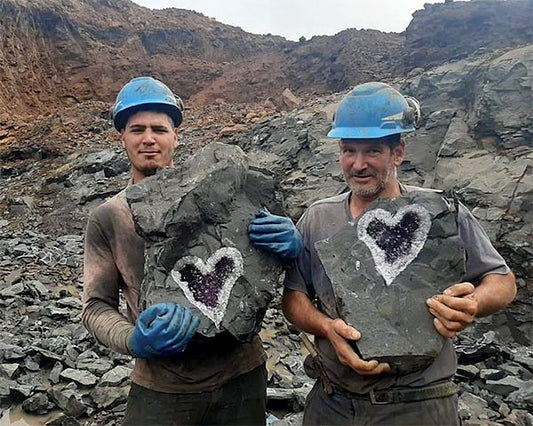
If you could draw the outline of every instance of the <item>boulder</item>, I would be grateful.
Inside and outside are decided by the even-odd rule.
[[[338,313],[346,322],[360,330],[362,338],[357,342],[356,348],[364,359],[376,359],[390,364],[392,373],[406,373],[427,367],[441,351],[445,339],[436,332],[426,302],[427,298],[440,293],[446,288],[459,281],[465,270],[465,252],[457,231],[455,206],[447,202],[438,192],[421,191],[392,199],[379,199],[374,201],[357,220],[348,223],[334,236],[315,243],[319,258],[334,289]],[[336,317],[336,312],[329,312],[329,316]]]
[[[141,287],[140,310],[154,303],[171,301],[186,306],[201,318],[198,333],[209,338],[227,330],[239,340],[246,340],[259,331],[264,313],[274,294],[281,266],[275,258],[252,247],[248,239],[247,228],[249,221],[259,209],[267,208],[273,212],[282,212],[276,200],[274,180],[263,171],[249,166],[247,158],[240,148],[215,142],[201,150],[179,168],[162,170],[127,190],[126,196],[132,211],[138,232],[146,240],[145,277]]]

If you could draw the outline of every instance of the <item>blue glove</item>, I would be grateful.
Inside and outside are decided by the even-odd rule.
[[[302,237],[289,217],[273,215],[266,211],[262,210],[255,213],[256,217],[250,221],[248,228],[249,239],[254,247],[269,251],[277,255],[284,261],[290,261],[296,258],[300,253],[303,247]]]
[[[128,342],[128,346],[133,356],[139,358],[152,359],[170,356],[183,351],[193,336],[199,325],[199,318],[191,313],[189,309],[174,303],[159,303],[151,306],[140,314],[136,322],[134,331]]]

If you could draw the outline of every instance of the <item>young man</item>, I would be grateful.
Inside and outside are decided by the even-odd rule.
[[[283,306],[286,317],[303,331],[314,334],[326,379],[317,381],[306,402],[303,424],[379,424],[384,425],[403,424],[422,425],[459,424],[455,391],[451,380],[456,370],[457,362],[451,338],[472,323],[476,317],[489,315],[503,308],[513,300],[516,292],[514,276],[470,212],[460,203],[457,218],[457,231],[467,253],[466,274],[461,281],[427,301],[428,310],[434,317],[434,326],[438,333],[447,338],[441,352],[428,368],[403,375],[386,374],[391,370],[388,364],[359,358],[349,342],[361,339],[361,333],[338,317],[332,285],[320,260],[314,244],[335,235],[349,222],[357,220],[371,203],[379,198],[395,198],[405,194],[417,194],[422,197],[431,191],[401,185],[395,172],[404,159],[405,145],[400,133],[414,131],[413,122],[420,113],[417,101],[405,98],[393,88],[383,83],[365,83],[354,88],[340,103],[329,137],[340,139],[340,161],[350,192],[316,202],[304,214],[297,225],[303,237],[304,249],[286,276]],[[328,394],[323,388],[323,380],[332,382],[333,392]]]
[[[86,233],[84,268],[83,323],[98,342],[120,353],[130,354],[136,358],[124,424],[157,425],[174,424],[264,424],[266,397],[265,354],[257,334],[250,342],[240,343],[227,332],[201,342],[191,341],[200,321],[189,309],[174,303],[157,303],[140,313],[138,309],[139,292],[144,273],[144,241],[135,231],[133,218],[123,191],[93,210],[89,218]],[[121,134],[121,141],[131,163],[131,184],[137,183],[164,167],[173,167],[173,156],[177,143],[177,128],[181,124],[183,107],[180,99],[163,83],[150,77],[139,77],[130,81],[119,92],[113,110],[114,126]],[[301,247],[301,238],[290,220],[284,217],[264,214],[254,221],[255,231],[250,233],[251,238],[259,238],[262,248],[275,253],[283,259],[293,259]],[[127,301],[127,319],[118,311],[120,291]]]

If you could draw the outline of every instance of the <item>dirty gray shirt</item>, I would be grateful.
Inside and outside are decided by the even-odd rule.
[[[334,235],[352,219],[349,207],[349,192],[316,202],[302,216],[297,225],[304,238],[304,249],[299,257],[286,274],[284,285],[287,289],[299,291],[308,295],[311,300],[316,300],[317,307],[322,311],[335,312],[335,300],[331,282],[327,276],[318,257],[314,244]],[[452,340],[447,338],[439,355],[427,369],[403,375],[360,376],[352,369],[339,363],[334,349],[326,338],[316,336],[314,341],[321,356],[326,372],[333,383],[351,392],[365,393],[375,388],[379,389],[394,386],[421,386],[453,376],[457,366],[457,360]],[[477,221],[464,205],[459,204],[458,217],[458,230],[467,254],[466,273],[462,281],[472,282],[475,286],[486,274],[505,274],[510,271],[504,260],[494,248],[489,239]],[[422,188],[402,186],[402,192],[409,192],[413,190],[426,190]]]
[[[135,231],[133,218],[123,191],[94,210],[89,217],[85,238],[83,304],[82,321],[98,342],[120,353],[130,354],[126,344],[134,329],[134,324],[139,314],[138,307],[140,288],[144,273],[144,241]],[[233,378],[250,371],[264,362],[267,358],[258,335],[255,335],[251,341],[243,343],[238,341],[228,333],[221,334],[201,342],[191,341],[184,352],[171,357],[157,360],[136,359],[132,377],[132,381],[144,387],[167,393],[192,393],[216,389]],[[121,292],[126,302],[127,317],[118,312]]]

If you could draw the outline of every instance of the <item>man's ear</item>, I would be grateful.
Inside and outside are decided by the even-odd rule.
[[[399,166],[401,165],[404,159],[405,155],[405,147],[406,145],[404,140],[402,139],[399,144],[395,147],[393,151],[394,159],[394,165],[398,167]]]
[[[174,131],[174,148],[178,148],[177,147],[179,143],[178,142],[178,130],[175,126]]]
[[[121,144],[123,148],[126,148],[126,146],[124,138],[124,130],[125,129],[121,130],[120,134],[120,138]]]

